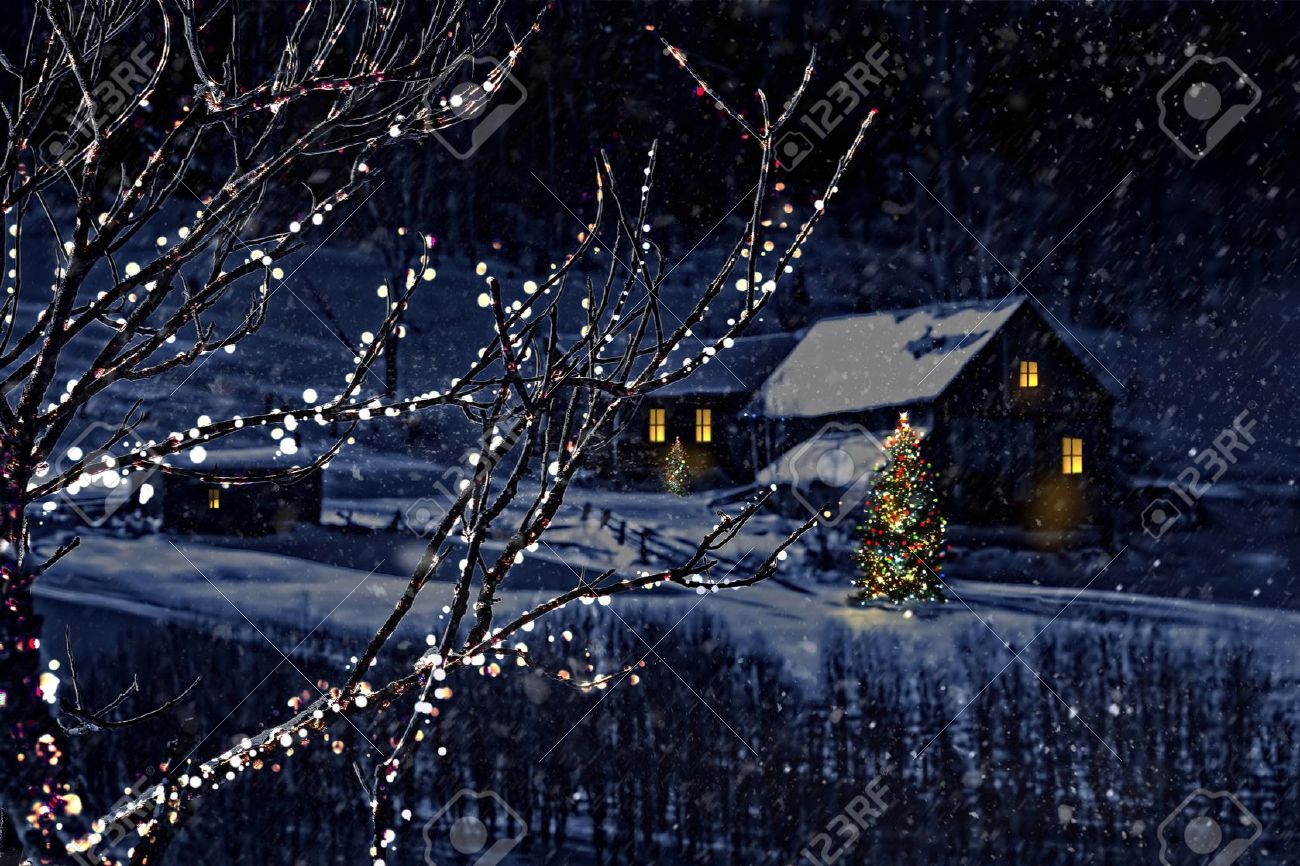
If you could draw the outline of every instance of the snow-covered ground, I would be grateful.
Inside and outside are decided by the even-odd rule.
[[[425,544],[414,532],[325,526],[251,539],[156,534],[132,538],[82,531],[82,545],[36,584],[39,596],[155,618],[232,623],[237,629],[281,627],[357,639],[372,632],[392,608]],[[796,553],[776,578],[752,587],[699,597],[698,593],[669,585],[612,599],[611,612],[634,626],[647,606],[680,611],[682,617],[702,609],[724,622],[734,635],[746,635],[785,650],[794,673],[812,679],[826,631],[835,623],[856,631],[896,631],[902,644],[922,636],[938,662],[952,646],[944,635],[982,621],[987,628],[991,653],[1001,640],[1019,649],[1042,630],[1063,622],[1154,623],[1171,641],[1201,644],[1210,636],[1239,637],[1280,661],[1294,659],[1300,648],[1300,613],[1181,598],[1163,598],[1117,589],[1111,572],[1092,580],[1110,557],[1096,554],[1077,557],[1074,586],[1049,586],[996,581],[996,557],[983,556],[989,579],[951,579],[949,603],[914,609],[863,609],[845,605],[848,575],[828,581]],[[703,506],[664,496],[629,497],[597,492],[575,499],[593,504],[584,522],[580,505],[568,506],[543,545],[526,557],[502,588],[499,621],[575,585],[578,579],[612,567],[628,574],[664,565],[657,558],[682,549],[709,517]],[[761,517],[726,550],[713,575],[719,578],[760,562],[787,525],[779,518]],[[407,621],[407,637],[418,638],[438,622],[450,597],[449,572],[424,590]],[[332,505],[352,510],[355,524],[382,523],[409,501],[336,501]],[[648,563],[640,561],[640,528],[652,528],[659,542]],[[618,544],[617,522],[628,521],[624,544]],[[600,526],[600,513],[608,507],[613,517]]]
[[[448,752],[419,784],[465,784],[454,768],[476,766],[472,718],[516,718],[520,742],[555,729],[531,756],[540,764],[550,743],[591,715],[583,738],[570,738],[558,755],[577,754],[601,737],[624,738],[642,716],[692,721],[663,735],[676,754],[688,743],[733,743],[727,725],[793,754],[770,765],[804,766],[821,760],[823,718],[835,737],[850,729],[854,755],[913,754],[901,777],[900,839],[950,806],[954,832],[983,832],[990,825],[1036,851],[1049,850],[1072,829],[1055,823],[1066,807],[1103,827],[1107,787],[1120,792],[1124,844],[1151,856],[1152,827],[1196,784],[1229,785],[1241,791],[1270,832],[1280,835],[1292,812],[1269,773],[1290,771],[1300,621],[1289,589],[1299,560],[1293,500],[1244,483],[1208,494],[1196,522],[1189,518],[1157,541],[1135,530],[1107,550],[1042,551],[995,546],[953,549],[946,571],[949,602],[903,610],[848,606],[847,535],[816,531],[791,553],[777,576],[755,587],[706,595],[667,585],[564,612],[526,639],[554,638],[559,652],[608,674],[649,655],[640,636],[673,635],[636,690],[622,684],[569,705],[536,703],[523,676],[496,685],[521,692],[457,691],[455,724],[437,729]],[[425,545],[410,522],[418,507],[439,508],[430,487],[447,469],[442,455],[404,455],[390,440],[345,450],[326,471],[323,524],[256,538],[126,533],[77,525],[63,503],[32,530],[41,554],[75,531],[83,543],[36,584],[48,618],[43,652],[57,659],[65,624],[88,670],[97,658],[120,660],[134,630],[162,624],[153,688],[173,693],[201,673],[209,684],[243,661],[235,682],[213,685],[204,714],[213,742],[227,742],[278,717],[287,698],[310,696],[312,684],[337,683],[346,662],[391,611]],[[722,510],[734,511],[735,491],[699,491],[686,498],[575,485],[541,545],[528,553],[499,593],[498,622],[609,568],[630,574],[681,561]],[[444,573],[426,587],[380,668],[404,664],[440,629],[452,586]],[[794,522],[765,510],[721,553],[714,577],[741,574],[768,554]],[[837,773],[847,785],[865,766],[780,786],[783,775],[768,771],[760,808],[795,791],[812,798],[812,826],[821,827],[853,794],[823,787]],[[562,862],[592,864],[589,815],[578,806]],[[1250,761],[1222,770],[1200,752],[1203,733],[1237,744]],[[1232,679],[1245,669],[1257,694],[1248,716],[1229,708]],[[786,693],[770,672],[783,666],[799,692],[794,713],[778,714]],[[694,805],[720,797],[701,787],[704,770],[677,784]],[[774,702],[760,713],[742,699],[749,688]],[[780,842],[798,846],[813,833],[801,825]],[[323,780],[349,778],[341,762],[326,769]],[[880,848],[881,858],[911,849],[911,841]],[[1031,832],[1016,823],[1023,812],[1042,822]],[[565,797],[585,796],[587,782],[575,780]],[[720,780],[738,773],[731,758],[716,773]],[[991,820],[999,797],[1009,813]],[[655,748],[643,761],[667,761]]]

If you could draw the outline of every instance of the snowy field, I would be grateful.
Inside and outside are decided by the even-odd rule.
[[[985,551],[958,559],[947,605],[911,609],[861,609],[845,604],[850,572],[819,572],[797,548],[775,577],[757,586],[698,597],[699,593],[670,585],[614,597],[613,613],[634,623],[645,610],[708,611],[738,633],[787,649],[792,671],[810,680],[827,626],[838,623],[855,632],[884,630],[931,635],[936,661],[942,660],[945,630],[983,621],[989,632],[990,652],[998,652],[999,639],[1017,648],[1057,621],[1156,624],[1171,642],[1199,643],[1212,636],[1245,638],[1279,661],[1294,659],[1300,649],[1300,613],[1190,598],[1162,598],[1125,588],[1125,555],[1138,562],[1142,551],[1113,555],[1100,551],[1054,556]],[[391,532],[386,526],[411,500],[395,497],[375,500],[327,500],[327,525],[256,538],[152,534],[132,538],[83,530],[81,546],[36,585],[39,596],[161,619],[312,629],[354,640],[369,635],[390,611],[426,544],[406,527]],[[573,501],[592,504],[584,521],[580,505],[566,506],[543,545],[524,559],[501,590],[500,622],[608,568],[629,574],[670,564],[669,555],[689,553],[691,536],[710,516],[704,505],[688,505],[668,495],[625,495],[578,491]],[[790,522],[762,514],[721,554],[714,578],[743,574],[777,543]],[[405,626],[408,638],[438,622],[452,590],[446,570],[421,595]],[[1000,582],[998,575],[1025,558],[1054,561],[1058,586]],[[654,541],[643,562],[640,533],[648,528]],[[351,527],[339,525],[338,510],[350,514]],[[612,516],[606,526],[599,523],[605,508]],[[628,523],[619,544],[619,523]],[[52,549],[60,535],[49,534]]]
[[[712,826],[731,826],[747,808],[762,817],[726,842],[769,851],[763,866],[798,864],[802,846],[879,772],[895,795],[881,826],[848,862],[949,863],[957,850],[967,862],[1107,863],[1112,857],[1151,858],[1155,823],[1197,783],[1229,786],[1277,833],[1292,825],[1282,780],[1293,768],[1300,613],[1094,587],[951,579],[949,602],[908,611],[846,607],[844,584],[793,555],[778,581],[707,596],[669,586],[616,598],[608,607],[573,605],[527,639],[553,638],[562,659],[585,658],[598,674],[650,657],[639,682],[584,695],[526,676],[506,676],[458,689],[410,781],[419,815],[433,814],[458,786],[491,787],[520,809],[533,808],[531,841],[502,864],[587,866],[645,849],[630,842],[621,823],[659,797],[686,822],[665,815],[653,835],[665,866],[727,861]],[[313,695],[304,674],[319,685],[333,682],[405,586],[404,572],[422,548],[411,532],[361,528],[316,527],[250,540],[151,534],[133,538],[83,532],[82,548],[44,577],[38,589],[52,635],[69,626],[80,660],[147,674],[146,698],[172,693],[199,673],[206,678],[196,704],[205,749],[218,749],[284,713],[284,701]],[[314,748],[281,776],[253,775],[257,798],[235,789],[219,793],[225,814],[261,827],[251,804],[298,786],[332,793],[349,817],[305,813],[271,831],[287,850],[321,850],[321,862],[348,864],[364,841],[365,821],[346,762],[371,753],[386,727],[382,716],[363,740],[345,725],[331,735],[342,754]],[[543,548],[528,557],[502,593],[503,618],[571,585],[584,569],[638,564],[636,545],[620,546],[595,515],[618,502],[606,494],[587,520],[556,521],[556,552]],[[428,585],[383,668],[385,677],[405,664],[437,627],[450,584]],[[178,843],[195,864],[271,863],[239,836],[207,832],[201,820]],[[667,537],[705,518],[649,496],[635,516]],[[745,549],[771,542],[785,522],[768,517],[741,541]],[[610,826],[598,832],[591,794],[607,784]],[[1262,866],[1288,863],[1269,837],[1252,861]],[[400,830],[400,845],[419,863],[420,826]],[[911,841],[918,823],[949,827],[943,838]],[[109,762],[132,765],[119,740],[107,739]],[[128,636],[141,627],[153,635],[147,655]],[[495,738],[511,743],[509,773],[499,761]],[[662,794],[636,786],[642,776],[663,782]],[[1093,566],[1093,553],[1072,560],[1075,569]],[[655,774],[625,773],[628,766],[655,766]],[[59,658],[62,642],[50,641],[44,654]],[[656,734],[632,748],[644,724]],[[1082,844],[1094,853],[1084,858],[1068,853]],[[389,502],[369,509],[379,523]],[[671,792],[690,789],[689,805]],[[621,761],[600,759],[617,747]]]

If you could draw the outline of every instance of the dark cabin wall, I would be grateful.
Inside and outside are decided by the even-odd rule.
[[[935,403],[935,430],[928,448],[931,461],[945,470],[939,480],[952,520],[977,524],[1018,523],[1030,529],[1053,530],[1084,524],[1108,525],[1115,496],[1111,417],[1113,398],[1027,302],[955,379]],[[1083,475],[1062,474],[1062,437],[1082,438],[1084,446]],[[1019,388],[1019,361],[1038,362],[1039,387]]]
[[[165,528],[176,531],[257,536],[285,530],[297,523],[320,523],[322,503],[322,474],[318,470],[291,484],[265,482],[225,487],[185,476],[165,474],[162,489],[163,520]],[[209,508],[209,489],[219,490],[220,508]]]
[[[594,467],[601,477],[637,483],[657,483],[664,460],[675,438],[679,437],[686,451],[691,476],[701,483],[726,484],[752,480],[755,471],[753,463],[755,425],[752,419],[742,418],[741,413],[751,394],[646,398],[619,415],[619,424],[625,424],[610,447],[599,453]],[[695,442],[695,411],[698,407],[712,410],[712,443]],[[666,409],[666,434],[664,443],[649,443],[649,415],[652,408]]]

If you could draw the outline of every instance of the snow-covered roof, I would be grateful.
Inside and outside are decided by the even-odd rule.
[[[292,455],[283,453],[278,446],[218,447],[205,448],[203,459],[196,463],[192,459],[172,458],[171,462],[179,467],[209,472],[237,472],[256,469],[287,469],[292,467],[308,465],[316,458],[307,447],[301,447]]]
[[[1023,297],[1004,300],[937,304],[912,309],[830,318],[815,323],[766,381],[754,400],[752,411],[772,417],[812,417],[925,402],[937,397],[1025,302]]]
[[[726,395],[740,393],[751,393],[758,389],[779,363],[786,358],[797,342],[795,335],[786,333],[738,337],[731,347],[725,348],[689,376],[655,392],[657,396]],[[688,344],[686,349],[694,351],[693,347]]]

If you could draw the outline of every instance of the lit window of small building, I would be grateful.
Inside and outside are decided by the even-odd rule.
[[[1067,475],[1083,473],[1083,447],[1081,438],[1065,437],[1062,440],[1062,472]]]
[[[663,443],[666,439],[666,409],[660,408],[653,408],[649,410],[649,441],[652,443]]]
[[[695,411],[695,441],[698,443],[708,443],[712,441],[712,410],[707,408],[697,408]]]
[[[292,481],[260,480],[300,462],[312,463],[312,457],[300,450],[294,455],[285,454],[279,447],[262,446],[246,448],[211,448],[202,467],[212,478],[176,473],[163,474],[160,494],[163,528],[171,532],[255,536],[290,530],[300,524],[320,524],[323,472],[315,470]],[[213,479],[230,478],[230,482]]]
[[[1019,361],[1019,386],[1022,388],[1035,388],[1039,386],[1039,378],[1038,363],[1035,361]]]

